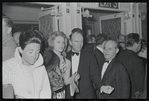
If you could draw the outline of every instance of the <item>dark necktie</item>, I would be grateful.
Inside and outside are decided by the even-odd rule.
[[[72,52],[72,56],[74,56],[76,54],[78,56],[80,54],[76,52]]]

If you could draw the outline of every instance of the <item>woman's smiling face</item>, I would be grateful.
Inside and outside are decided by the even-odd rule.
[[[65,42],[64,37],[60,36],[57,36],[54,40],[53,42],[54,50],[60,52],[62,52],[64,50]]]

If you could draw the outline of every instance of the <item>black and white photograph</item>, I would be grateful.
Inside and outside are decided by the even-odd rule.
[[[147,99],[147,2],[102,2],[97,2],[2,2],[2,99],[95,99]]]

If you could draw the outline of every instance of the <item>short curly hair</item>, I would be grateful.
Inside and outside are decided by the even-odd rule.
[[[134,43],[139,43],[140,41],[140,37],[138,33],[131,33],[127,35],[126,38],[126,47],[130,47],[133,46]]]

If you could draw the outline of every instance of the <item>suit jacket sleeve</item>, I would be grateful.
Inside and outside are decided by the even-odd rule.
[[[105,61],[105,59],[103,53],[99,52],[96,50],[95,52],[94,50],[94,55],[97,61],[97,65],[98,65],[100,72]]]
[[[130,90],[130,80],[127,72],[124,66],[123,65],[119,65],[117,69],[116,78],[117,92],[118,95],[117,98],[129,98]]]
[[[91,54],[90,59],[90,65],[89,63],[90,67],[90,72],[91,78],[93,82],[97,88],[99,91],[100,89],[101,84],[100,77],[100,73],[99,69],[97,65],[97,62],[94,56]]]
[[[133,69],[134,73],[135,83],[138,89],[137,90],[141,92],[143,92],[144,88],[144,83],[145,77],[144,73],[145,75],[145,68],[143,64],[143,61],[141,60],[136,60],[134,64],[134,67],[136,68]]]

